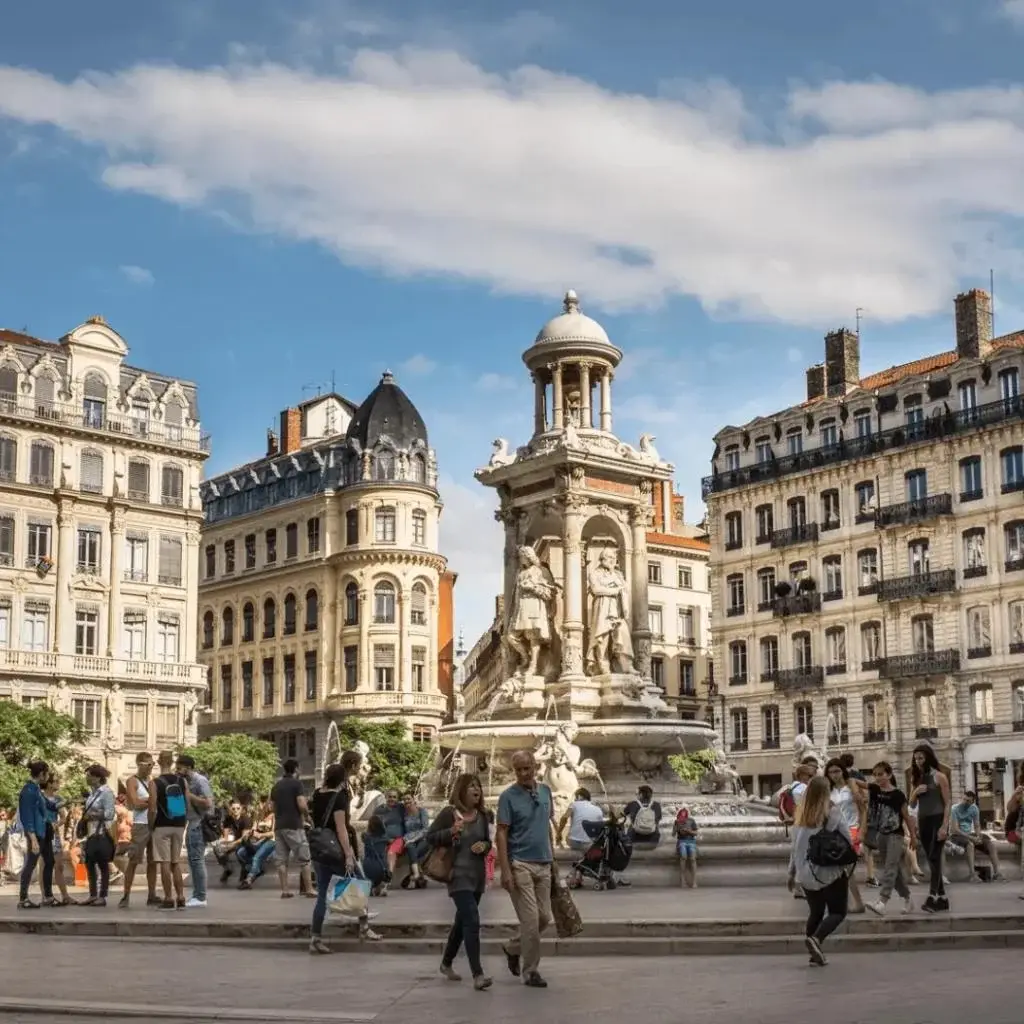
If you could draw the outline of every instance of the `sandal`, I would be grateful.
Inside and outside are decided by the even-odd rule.
[[[321,938],[317,937],[310,940],[309,953],[313,955],[328,955],[332,953],[331,949]]]
[[[30,899],[26,899],[18,902],[17,907],[19,909],[40,909],[40,904]]]

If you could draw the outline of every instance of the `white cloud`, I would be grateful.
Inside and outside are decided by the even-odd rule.
[[[1003,15],[1017,25],[1024,28],[1024,0],[1002,0],[1001,9]]]
[[[437,367],[437,363],[422,353],[417,353],[400,364],[400,370],[406,374],[416,376],[423,376],[431,374]]]
[[[1024,215],[1024,90],[991,88],[929,93],[881,81],[794,88],[778,131],[754,120],[728,83],[685,84],[682,98],[617,93],[572,76],[526,66],[500,76],[454,51],[400,48],[357,50],[342,74],[332,75],[239,57],[230,67],[201,70],[141,65],[113,75],[87,74],[69,83],[29,70],[0,66],[0,115],[23,125],[52,125],[105,153],[105,184],[236,217],[243,209],[257,229],[321,244],[348,262],[406,275],[446,275],[484,282],[501,292],[552,296],[571,279],[591,305],[612,309],[650,307],[673,295],[693,295],[712,313],[819,325],[861,301],[880,322],[944,311],[960,279],[976,266],[1013,263],[1005,220]]]
[[[125,279],[135,285],[146,287],[152,286],[155,281],[153,273],[146,268],[135,265],[121,265],[118,269]]]
[[[786,355],[789,362],[795,364],[800,364],[803,360],[803,355],[800,349],[794,346],[792,346],[786,349]]]
[[[511,391],[517,388],[517,382],[510,376],[493,372],[485,372],[476,380],[476,388],[482,391],[489,392]]]

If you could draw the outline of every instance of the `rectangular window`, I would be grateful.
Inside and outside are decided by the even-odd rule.
[[[298,557],[298,528],[297,523],[288,523],[285,529],[285,555],[286,559],[293,559]]]
[[[276,528],[272,528],[265,531],[265,558],[266,564],[272,564],[276,563],[277,557],[277,533]]]
[[[732,472],[737,471],[740,467],[740,454],[738,448],[734,446],[726,450],[725,455],[725,468],[727,472]]]
[[[977,404],[977,398],[975,380],[961,382],[958,387],[959,407],[962,412],[972,413],[976,410]]]
[[[128,495],[129,499],[148,503],[150,499],[150,467],[148,462],[131,459],[128,464]]]
[[[125,713],[124,736],[126,745],[130,747],[146,747],[148,738],[148,705],[141,701],[126,701],[125,706]]]
[[[283,703],[288,704],[294,704],[296,699],[296,666],[294,654],[286,654],[283,658]]]
[[[681,642],[688,643],[693,643],[695,638],[694,619],[694,612],[692,608],[680,608],[677,613],[679,638]]]
[[[162,747],[175,745],[179,739],[179,705],[175,703],[161,703],[156,704],[156,745]]]
[[[251,709],[253,705],[253,661],[244,661],[241,665],[242,688],[241,705],[243,709]]]
[[[159,540],[159,555],[158,578],[160,584],[179,587],[182,583],[182,559],[183,555],[182,538],[174,536],[161,536]]]
[[[820,427],[821,439],[821,446],[824,448],[834,447],[838,442],[838,426],[834,420],[827,420],[822,422]]]
[[[13,566],[15,562],[15,522],[13,516],[0,516],[0,566]]]
[[[1004,494],[1024,489],[1024,447],[1013,447],[1003,451],[1000,458],[1002,475],[1002,490]]]
[[[652,683],[660,689],[664,691],[664,659],[659,656],[653,656],[650,663]]]
[[[143,582],[148,582],[148,534],[128,532],[125,537],[125,562],[124,577],[126,581]]]
[[[423,646],[412,646],[412,688],[414,692],[425,692],[426,688],[426,676],[427,648]]]
[[[81,609],[76,610],[75,631],[75,654],[80,655],[96,656],[98,649],[98,612],[93,609]]]
[[[157,662],[175,663],[179,660],[180,640],[180,621],[177,614],[166,612],[159,612],[157,619],[156,650],[155,654]]]
[[[426,515],[421,511],[415,511],[412,516],[413,536],[413,544],[419,546],[424,546],[426,543]]]
[[[394,543],[396,535],[396,519],[394,509],[384,509],[378,511],[375,516],[375,540],[379,543]]]
[[[358,544],[359,540],[359,513],[357,509],[349,509],[345,515],[346,537],[346,546],[352,546]]]
[[[1014,366],[999,372],[999,378],[1001,398],[1009,411],[1017,409],[1019,401],[1019,372]]]
[[[994,712],[993,689],[991,685],[976,686],[971,692],[972,714],[972,726],[991,726],[994,722]]]
[[[26,651],[41,652],[46,651],[48,647],[50,609],[47,603],[33,601],[26,601],[22,619],[22,637],[21,648]]]
[[[358,686],[358,648],[355,644],[344,647],[343,656],[345,691],[352,692],[356,690]]]
[[[923,436],[924,428],[924,412],[921,395],[910,395],[904,401],[905,421],[908,435],[912,438]]]
[[[913,653],[929,653],[934,651],[934,630],[932,616],[920,616],[912,620]]]
[[[906,496],[906,500],[911,501],[920,501],[926,498],[928,493],[927,484],[927,472],[923,469],[916,469],[906,473],[905,478]]]
[[[788,432],[786,436],[787,448],[787,453],[791,456],[800,454],[802,451],[802,429],[798,428]]]
[[[317,655],[316,651],[306,651],[304,657],[305,685],[304,697],[307,702],[314,702],[317,698]]]
[[[795,725],[797,733],[804,733],[813,738],[814,727],[813,726],[813,710],[811,705],[807,703],[796,704],[794,709],[795,715]]]
[[[769,440],[763,438],[756,441],[756,459],[759,464],[764,464],[769,462],[772,457],[772,448]]]
[[[740,708],[734,708],[731,712],[732,739],[731,748],[734,750],[743,751],[747,749],[748,745],[748,722],[746,709]]]
[[[235,542],[233,539],[225,541],[224,546],[224,574],[233,574],[235,570]]]
[[[0,649],[9,649],[12,645],[12,636],[11,632],[12,620],[12,606],[10,600],[6,598],[0,598]]]
[[[307,520],[307,554],[314,554],[319,553],[320,549],[320,536],[321,522],[319,517],[314,517]]]
[[[864,481],[857,484],[855,488],[855,498],[858,516],[868,514],[874,511],[875,501],[875,489],[873,481]]]
[[[373,650],[374,683],[376,691],[393,691],[395,687],[395,649],[393,645],[375,644]]]
[[[768,749],[777,749],[780,745],[780,721],[779,710],[777,706],[767,706],[762,709],[762,746]]]
[[[693,589],[692,569],[684,566],[678,566],[678,587],[685,589]]]
[[[983,493],[982,472],[982,460],[977,455],[960,460],[960,469],[961,501],[972,500],[982,497]]]
[[[274,677],[275,665],[275,659],[272,657],[268,658],[264,658],[262,662],[262,702],[264,706],[273,706],[275,695],[275,681]]]
[[[216,574],[216,547],[213,543],[205,547],[204,556],[205,554],[205,572],[204,574],[206,579],[212,579]]]
[[[655,606],[648,609],[648,627],[652,635],[655,640],[664,640],[664,634],[662,608]]]
[[[872,432],[871,415],[870,411],[860,411],[854,414],[855,428],[855,433],[858,438],[866,438],[871,436]]]
[[[838,528],[841,522],[840,507],[840,498],[838,490],[832,489],[823,492],[821,496],[822,518],[824,528]]]
[[[123,619],[124,648],[125,656],[128,660],[146,660],[146,612],[128,610],[124,612]]]
[[[249,570],[255,568],[256,562],[256,534],[250,534],[245,536],[244,540],[245,556],[245,569]]]
[[[97,528],[90,527],[80,527],[77,533],[77,572],[97,575],[101,569],[102,532]]]
[[[37,486],[52,487],[54,482],[54,450],[50,445],[42,443],[33,443],[30,450],[30,483]]]
[[[929,572],[929,542],[923,539],[911,542],[908,546],[908,567],[911,575],[923,575]]]
[[[230,664],[221,665],[221,706],[222,710],[230,712],[233,706],[233,691],[232,668]]]
[[[72,716],[82,727],[87,736],[94,738],[99,737],[101,728],[102,700],[90,698],[77,698],[72,700],[72,707],[71,712]]]
[[[662,580],[662,567],[660,562],[648,562],[647,570],[648,574],[648,582],[651,584],[661,584]]]
[[[692,696],[696,695],[695,678],[695,671],[694,662],[686,659],[679,660],[679,690],[681,695]]]
[[[761,505],[756,510],[757,536],[758,543],[770,540],[773,530],[773,509],[771,505]]]

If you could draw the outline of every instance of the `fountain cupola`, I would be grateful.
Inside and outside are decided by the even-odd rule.
[[[568,290],[564,296],[562,313],[549,320],[539,332],[532,346],[523,353],[523,361],[530,370],[535,389],[534,436],[571,427],[584,431],[595,430],[612,433],[611,383],[614,371],[622,359],[622,352],[612,344],[604,328],[596,321],[582,312],[576,291]]]

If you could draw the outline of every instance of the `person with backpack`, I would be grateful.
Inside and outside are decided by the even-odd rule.
[[[812,965],[823,966],[828,964],[821,945],[847,917],[849,891],[848,882],[857,860],[851,836],[841,809],[831,803],[831,791],[829,781],[824,776],[815,776],[810,781],[796,809],[788,874],[788,885],[791,891],[798,885],[802,887],[808,906],[808,915],[805,930],[805,943]]]
[[[657,846],[660,839],[660,823],[662,816],[661,804],[653,800],[653,789],[646,784],[640,786],[637,791],[637,798],[626,806],[624,813],[628,820],[634,846],[644,849],[652,849]]]
[[[184,777],[173,770],[174,756],[171,751],[162,751],[158,757],[160,774],[150,788],[149,819],[152,836],[152,854],[160,873],[164,897],[160,905],[161,909],[184,909],[186,904],[181,863],[182,848],[188,819],[188,783]]]
[[[193,894],[186,904],[187,909],[204,908],[208,905],[206,855],[208,828],[204,828],[204,818],[213,811],[214,800],[212,788],[207,778],[196,770],[195,760],[191,755],[180,754],[177,758],[175,771],[186,780],[187,821],[185,839],[185,845]]]

